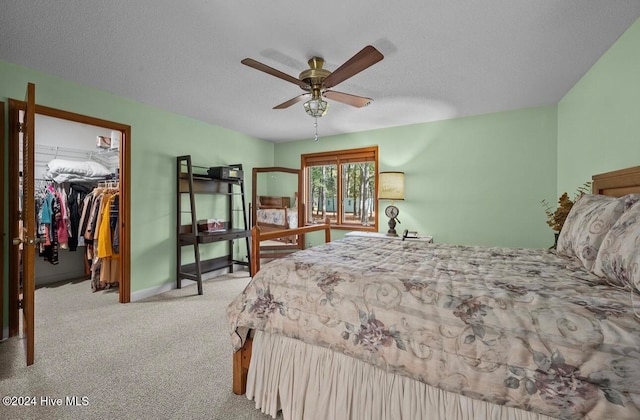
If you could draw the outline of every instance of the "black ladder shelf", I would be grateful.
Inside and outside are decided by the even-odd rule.
[[[232,273],[236,264],[250,267],[250,232],[248,228],[243,179],[231,180],[212,179],[206,172],[208,168],[192,165],[191,155],[177,156],[177,245],[176,249],[177,261],[177,288],[181,288],[182,279],[196,280],[199,295],[203,295],[202,282],[202,275],[207,272],[227,268]],[[211,232],[198,230],[198,219],[196,215],[196,198],[197,194],[218,194],[227,196],[227,219],[225,223],[224,230]],[[215,242],[226,242],[226,254],[220,257],[205,260],[201,260],[200,245]],[[242,261],[234,258],[233,241],[244,238],[246,249],[247,261]],[[182,265],[182,250],[183,246],[192,246],[194,254],[194,263]],[[242,228],[234,227],[235,213],[242,211]],[[234,209],[234,197],[241,196],[242,209]],[[182,205],[183,195],[187,196],[189,203],[189,210],[183,210]],[[190,217],[190,224],[183,224],[182,217],[183,213],[188,213]],[[243,165],[233,165],[241,170]],[[194,168],[199,172],[194,174]]]

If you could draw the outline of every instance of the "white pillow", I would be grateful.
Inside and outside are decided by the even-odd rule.
[[[569,257],[577,257],[587,270],[591,270],[596,259],[602,241],[607,233],[625,210],[625,197],[619,198],[590,194],[584,194],[575,202],[566,219],[558,238],[557,247],[557,254]]]
[[[605,278],[608,283],[626,288],[634,288],[640,293],[640,202],[636,202],[619,218],[604,238],[593,267],[594,274]]]
[[[70,174],[79,175],[87,177],[103,177],[113,173],[107,168],[98,162],[92,161],[75,161],[60,159],[53,159],[47,164],[49,172],[56,174]]]

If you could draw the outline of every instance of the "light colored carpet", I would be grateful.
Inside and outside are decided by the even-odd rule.
[[[116,290],[91,293],[89,281],[50,285],[36,290],[36,321],[35,364],[26,368],[22,338],[14,338],[0,343],[0,397],[15,396],[36,398],[36,406],[9,407],[0,404],[0,418],[5,419],[232,419],[271,419],[254,408],[254,402],[231,393],[232,373],[232,348],[227,330],[225,308],[249,281],[248,273],[242,272],[220,276],[204,282],[204,295],[198,297],[195,285],[174,290],[145,300],[123,305],[117,303],[118,295]],[[62,399],[62,407],[46,406],[42,398]],[[79,406],[65,406],[66,397],[78,397]]]

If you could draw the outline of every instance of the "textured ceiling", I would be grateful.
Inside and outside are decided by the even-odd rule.
[[[325,69],[334,70],[366,45],[374,45],[386,58],[337,86],[335,90],[375,99],[367,108],[354,108],[331,100],[328,114],[317,121],[319,136],[325,136],[556,103],[640,15],[640,0],[485,0],[479,1],[445,0],[400,1],[337,0],[309,3],[280,0],[265,1],[149,0],[81,0],[49,1],[26,0],[3,2],[0,11],[0,60],[14,63],[253,136],[275,142],[313,138],[315,121],[305,114],[301,102],[285,110],[272,110],[274,106],[304,92],[292,84],[240,64],[247,56],[296,77],[307,67],[307,60],[315,55],[325,58]]]

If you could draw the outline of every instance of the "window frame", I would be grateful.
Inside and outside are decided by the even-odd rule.
[[[324,165],[336,165],[337,171],[337,200],[336,217],[337,223],[331,225],[332,229],[348,230],[355,231],[368,231],[377,232],[378,228],[378,179],[379,177],[378,146],[370,146],[368,147],[329,151],[305,154],[301,155],[302,182],[300,199],[304,205],[303,220],[304,225],[312,224],[308,219],[309,211],[312,211],[309,204],[310,167]],[[344,202],[345,198],[343,192],[343,177],[342,165],[346,163],[358,163],[373,162],[374,166],[374,191],[373,202],[375,206],[375,217],[372,225],[367,226],[355,224],[344,224],[342,219]]]

